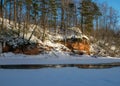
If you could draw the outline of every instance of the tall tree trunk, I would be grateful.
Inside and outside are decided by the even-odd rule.
[[[42,5],[42,22],[43,30],[42,41],[44,42],[45,41],[46,29],[46,12],[47,8],[46,10],[46,5],[44,0],[42,0],[43,4]]]
[[[83,15],[81,13],[81,29],[82,33],[84,33],[83,22]]]
[[[22,6],[20,6],[19,9],[19,19],[18,32],[18,38],[20,35],[21,30],[20,32],[21,28],[22,15]]]
[[[15,29],[16,27],[16,20],[17,22],[16,18],[17,20],[16,15],[17,17],[16,12],[16,0],[14,0],[14,19]]]
[[[61,24],[60,28],[63,29],[64,25],[64,8],[62,6],[61,11]]]
[[[3,14],[4,16],[3,4],[3,0],[1,0],[1,20],[2,18],[1,22],[2,22],[1,26],[2,32],[4,29],[3,30],[4,23],[4,18]]]
[[[56,18],[54,18],[54,26],[55,36],[57,33],[56,22]]]
[[[46,24],[45,23],[46,19],[45,18],[45,13],[43,16],[43,25],[42,23],[43,27],[43,32],[42,41],[44,42],[45,41],[46,29]]]
[[[9,24],[10,24],[12,12],[11,8],[12,10],[12,0],[10,0],[10,4],[9,11],[10,12],[9,17]]]
[[[63,23],[65,23],[64,20],[65,11],[64,8],[65,10],[64,5],[65,1],[63,0],[61,0],[61,24],[60,29],[63,29],[65,24]]]
[[[26,35],[28,28],[29,30],[30,20],[30,12],[31,8],[30,9],[31,4],[33,3],[28,1],[26,5],[27,5],[27,6],[26,10],[27,8],[26,16],[27,14],[26,19],[26,25],[25,23],[26,27],[25,25],[25,31],[24,29]]]

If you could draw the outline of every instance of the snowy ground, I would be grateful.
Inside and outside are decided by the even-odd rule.
[[[0,69],[0,86],[120,86],[120,67],[111,68],[105,69],[82,69],[75,67],[65,67],[63,68],[51,68],[33,69]],[[31,55],[16,54],[16,55],[12,53],[5,53],[3,57],[2,55],[0,58],[0,65],[19,64],[80,64],[97,63],[105,63],[116,62],[120,62],[120,60],[119,58],[105,57],[97,57],[97,58],[85,55],[81,56],[77,55],[71,55],[59,53],[57,52],[58,53],[54,53],[35,55]]]
[[[120,86],[120,69],[119,67],[108,69],[79,69],[74,67],[70,68],[69,67],[67,68],[48,68],[28,70],[21,70],[13,69],[15,70],[5,69],[0,69],[0,86]]]
[[[44,54],[36,55],[30,55],[16,54],[16,55],[12,53],[7,53],[3,55],[5,56],[0,57],[0,65],[9,64],[88,64],[95,63],[93,64],[98,63],[109,63],[116,62],[120,62],[120,58],[114,57],[93,57],[85,55],[82,56],[78,55],[69,55],[66,53],[60,53],[56,52],[58,53],[53,54],[55,53]]]

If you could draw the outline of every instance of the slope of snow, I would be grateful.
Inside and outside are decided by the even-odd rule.
[[[8,70],[0,69],[0,85],[3,86],[120,86],[120,68],[118,67],[119,68],[103,69],[80,69],[76,68],[72,67],[74,68],[55,68],[57,69],[52,68],[48,68],[28,70],[15,70],[17,69],[11,70],[10,69]]]
[[[31,42],[43,44],[42,41],[33,35],[32,36],[30,40]],[[27,33],[25,36],[25,39],[29,39],[31,35],[31,33]],[[21,36],[22,36],[22,35],[21,34]]]
[[[94,37],[90,37],[90,40],[94,43],[91,43],[91,47],[90,52],[91,50],[92,54],[100,56],[106,56],[104,57],[109,56],[116,57],[120,57],[120,48],[118,44],[117,46],[117,42],[115,45],[113,41],[113,44],[112,42],[108,42],[103,40],[98,40],[97,41]],[[95,43],[95,39],[96,41]]]
[[[63,51],[61,50],[64,49],[68,51],[70,50],[62,44],[58,43],[52,42],[49,40],[45,40],[44,45],[49,46],[55,48],[53,49],[59,52]],[[52,52],[52,51],[51,50],[51,52]]]

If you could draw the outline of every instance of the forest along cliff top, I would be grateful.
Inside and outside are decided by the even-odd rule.
[[[22,53],[30,55],[35,55],[41,53],[50,53],[50,51],[55,52],[55,51],[62,52],[71,52],[75,54],[84,54],[87,50],[87,54],[91,54],[97,56],[103,56],[120,57],[120,36],[119,17],[118,13],[113,7],[109,7],[106,3],[101,3],[101,5],[98,1],[90,0],[77,0],[81,2],[76,3],[75,4],[76,0],[18,0],[20,1],[13,0],[15,1],[9,0],[1,0],[0,7],[0,36],[1,38],[5,38],[7,43],[3,43],[7,46],[2,50],[8,52],[13,52],[17,54]],[[81,45],[81,43],[76,43],[69,45],[73,49],[69,49],[65,46],[68,45],[66,40],[67,37],[70,38],[72,33],[76,37],[80,37],[81,39],[81,32],[83,36],[85,33],[88,38],[93,37],[93,40],[90,39],[90,45],[84,41]],[[56,41],[57,37],[64,40],[64,45],[62,43],[60,46],[56,46]],[[55,44],[55,48],[54,46],[48,46],[48,42],[49,40],[49,44]],[[82,49],[84,52],[80,53]],[[46,45],[44,44],[46,41]],[[83,44],[86,43],[86,45]],[[92,49],[92,54],[91,52]]]

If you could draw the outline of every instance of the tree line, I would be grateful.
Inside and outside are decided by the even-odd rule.
[[[102,3],[101,4],[96,1],[90,0],[78,0],[77,4],[76,1],[77,0],[0,0],[0,9],[1,25],[0,30],[2,31],[0,32],[5,31],[4,25],[5,25],[4,19],[10,19],[9,24],[11,24],[11,22],[14,22],[14,27],[13,29],[18,27],[18,35],[19,37],[21,30],[24,34],[25,33],[28,31],[29,27],[30,24],[34,24],[42,27],[43,31],[42,37],[42,41],[46,40],[45,39],[45,35],[46,31],[51,29],[52,28],[54,29],[54,33],[58,33],[58,29],[63,30],[64,34],[66,34],[66,29],[70,27],[79,27],[84,34],[91,35],[98,36],[102,33],[103,37],[105,34],[107,37],[111,35],[117,31],[116,29],[119,29],[118,25],[119,23],[119,16],[117,11],[113,8],[108,6],[106,2]],[[21,24],[25,25],[24,26],[24,28],[22,28]]]

